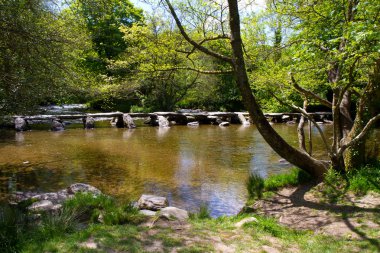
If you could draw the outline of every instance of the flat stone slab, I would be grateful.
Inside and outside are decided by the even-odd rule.
[[[145,194],[141,196],[137,203],[138,207],[140,210],[145,209],[153,211],[155,211],[159,210],[168,206],[168,202],[167,198],[153,195],[145,195]]]
[[[160,217],[162,217],[166,218],[170,220],[175,220],[184,221],[188,219],[189,217],[188,212],[185,210],[175,207],[166,207],[162,209],[161,209],[159,213]]]

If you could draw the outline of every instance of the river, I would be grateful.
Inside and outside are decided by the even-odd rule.
[[[75,128],[59,132],[36,130],[20,133],[9,130],[0,132],[0,197],[4,198],[12,191],[39,191],[43,192],[60,190],[75,182],[82,182],[96,186],[105,193],[120,199],[136,200],[142,193],[166,196],[171,205],[193,211],[197,211],[201,205],[207,205],[212,216],[229,215],[236,214],[243,206],[247,197],[245,186],[249,173],[254,172],[264,177],[274,173],[286,172],[291,166],[277,155],[264,141],[254,126],[245,127],[240,125],[233,125],[224,128],[216,126],[202,125],[200,127],[174,126],[170,128],[140,127],[136,129],[98,128],[91,130]],[[276,131],[292,144],[297,147],[296,125],[274,124]],[[315,129],[313,129],[314,143],[313,149],[317,156],[325,156],[321,142]],[[331,135],[331,125],[321,125],[327,136]]]

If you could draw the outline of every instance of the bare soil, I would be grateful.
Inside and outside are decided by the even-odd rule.
[[[362,231],[364,228],[380,229],[380,224],[373,220],[378,220],[380,213],[380,194],[371,193],[361,197],[357,197],[352,195],[346,195],[341,203],[335,204],[325,202],[320,196],[317,186],[311,190],[311,185],[304,186],[284,188],[275,193],[273,197],[257,201],[252,207],[257,213],[277,218],[279,223],[297,230],[311,230],[315,232],[340,237],[348,237],[368,239]]]

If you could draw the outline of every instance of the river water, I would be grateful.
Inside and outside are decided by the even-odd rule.
[[[82,182],[96,186],[105,193],[121,199],[136,200],[142,193],[166,196],[171,205],[193,211],[197,211],[201,205],[207,205],[213,216],[236,214],[243,206],[247,197],[245,183],[251,171],[265,177],[270,174],[284,172],[292,166],[281,159],[264,141],[254,126],[245,127],[240,125],[234,125],[225,128],[202,125],[200,127],[174,126],[170,128],[140,127],[136,129],[98,128],[91,130],[76,128],[58,132],[36,130],[20,133],[8,130],[0,132],[0,196],[4,199],[11,191],[39,191],[44,192],[60,190],[75,182]],[[273,126],[278,133],[295,146],[297,146],[296,125],[277,124]],[[314,144],[313,149],[317,156],[325,156],[320,139],[313,128]],[[328,136],[331,131],[331,125],[321,125]]]

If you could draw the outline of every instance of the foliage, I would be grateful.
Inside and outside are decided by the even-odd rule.
[[[141,9],[136,8],[127,0],[113,0],[109,1],[89,0],[75,0],[70,3],[70,7],[74,13],[78,15],[83,19],[91,37],[93,48],[97,55],[97,59],[91,59],[91,55],[87,55],[87,61],[92,61],[95,65],[98,58],[101,61],[112,59],[116,57],[127,48],[127,42],[123,38],[123,33],[118,29],[122,26],[130,26],[134,23],[139,21],[143,18]]]
[[[5,206],[0,206],[0,247],[2,250],[2,252],[18,252],[20,248],[19,239],[21,234],[24,229],[25,223],[25,217],[22,213],[17,210],[12,209],[8,206],[4,205]]]
[[[77,34],[74,38],[70,28],[66,26],[64,17],[56,10],[54,1],[42,0],[29,1],[23,0],[12,1],[0,0],[0,14],[1,18],[0,29],[0,114],[22,113],[32,111],[39,103],[54,101],[59,101],[69,94],[75,81],[75,74],[76,70],[72,60],[75,54],[81,47],[79,43],[81,36]]]

